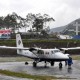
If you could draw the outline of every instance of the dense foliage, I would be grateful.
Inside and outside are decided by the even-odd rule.
[[[8,14],[8,15],[4,17],[2,15],[0,18],[0,28],[8,28],[9,29],[10,28],[14,30],[17,29],[25,27],[26,29],[26,27],[30,27],[31,29],[35,31],[39,31],[43,30],[44,26],[45,28],[50,27],[45,24],[47,23],[51,23],[49,22],[54,21],[54,19],[48,15],[47,14],[41,15],[40,13],[38,14],[34,14],[30,13],[26,15],[26,18],[23,18],[14,12],[12,14]]]

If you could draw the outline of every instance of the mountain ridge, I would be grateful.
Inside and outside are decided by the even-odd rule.
[[[76,34],[75,30],[76,32],[76,25],[75,27],[76,21],[79,25],[80,23],[80,18],[79,18],[75,20],[66,25],[55,28],[52,28],[50,31],[50,32],[55,33],[55,32],[68,35],[75,35]],[[78,27],[78,31],[80,31],[80,27]],[[80,33],[79,32],[79,34],[80,34]]]

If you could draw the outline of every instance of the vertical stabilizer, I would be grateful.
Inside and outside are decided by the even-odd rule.
[[[16,34],[16,46],[19,47],[23,47],[23,46],[22,40],[20,34]],[[22,50],[19,50],[18,48],[17,52],[18,54],[22,54]]]
[[[17,47],[23,47],[22,39],[21,38],[20,34],[16,34],[16,43]]]

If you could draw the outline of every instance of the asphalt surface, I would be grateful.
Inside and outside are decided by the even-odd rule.
[[[21,78],[8,76],[2,75],[0,75],[0,80],[28,80],[30,79]]]
[[[75,79],[73,80],[80,80],[80,61],[73,61],[72,69],[68,69],[68,66],[65,66],[65,64],[63,61],[63,68],[61,69],[60,70],[58,64],[60,63],[56,62],[54,66],[50,66],[49,62],[47,65],[47,67],[44,67],[44,62],[42,62],[38,63],[36,68],[33,68],[32,65],[32,61],[30,61],[28,65],[25,65],[25,62],[4,62],[2,63],[1,61],[0,65],[0,69],[4,70],[8,70],[18,72],[22,72],[34,75],[47,75],[50,76],[48,75],[52,76],[63,77],[73,78],[69,80]],[[0,80],[20,80],[20,79],[21,78],[8,77],[7,75],[7,79],[5,78],[2,77],[4,76],[0,76]],[[26,79],[21,79],[21,80],[25,80]],[[11,79],[8,79],[9,78]]]

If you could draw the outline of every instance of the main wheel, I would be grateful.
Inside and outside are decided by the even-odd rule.
[[[33,62],[33,67],[36,67],[37,65],[37,63],[35,62]]]
[[[62,68],[62,63],[60,61],[59,66],[59,68]]]
[[[28,62],[25,62],[25,65],[28,65]]]
[[[51,66],[54,66],[54,62],[52,60],[51,62]]]

